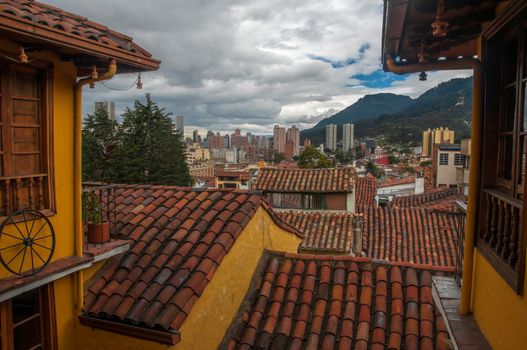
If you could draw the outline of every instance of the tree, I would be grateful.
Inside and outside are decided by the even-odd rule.
[[[331,167],[331,163],[326,156],[313,146],[307,146],[304,150],[298,157],[298,165],[302,168],[327,168]]]
[[[123,116],[123,123],[120,129],[119,138],[122,144],[116,157],[118,166],[115,179],[119,182],[134,183],[143,183],[188,186],[192,184],[192,179],[189,173],[181,134],[175,131],[175,127],[170,117],[171,113],[167,113],[151,100],[150,94],[147,94],[145,103],[136,100],[133,109],[127,108]]]
[[[401,162],[400,158],[396,157],[392,155],[388,156],[389,165],[390,164],[397,164]]]
[[[366,173],[370,173],[371,174],[377,178],[380,178],[383,174],[383,172],[379,169],[377,165],[371,161],[369,161],[366,166]]]
[[[286,158],[284,153],[275,153],[274,158],[276,164],[278,164],[285,160]]]
[[[115,156],[118,145],[117,133],[118,131],[118,125],[116,121],[110,119],[106,110],[97,110],[93,115],[88,114],[84,121],[84,127],[82,132],[83,172],[83,181],[99,181],[106,182],[112,179],[114,175]]]
[[[421,167],[424,167],[432,165],[432,161],[428,160],[424,161],[423,160],[420,164]]]

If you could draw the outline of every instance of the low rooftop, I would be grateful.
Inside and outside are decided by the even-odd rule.
[[[338,192],[347,193],[352,192],[355,184],[355,173],[353,168],[350,167],[346,168],[303,169],[263,168],[259,170],[258,177],[252,189],[267,192],[298,193],[300,192],[321,193],[334,193]]]
[[[254,285],[248,292],[245,303],[239,311],[239,317],[233,323],[225,338],[222,348],[231,349],[271,348],[278,349],[414,349],[433,350],[450,349],[450,340],[445,321],[434,304],[432,293],[432,271],[407,264],[392,264],[380,263],[367,258],[319,256],[272,252],[262,263],[263,269],[254,279]]]

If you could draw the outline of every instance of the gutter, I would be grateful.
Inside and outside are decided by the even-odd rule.
[[[391,56],[387,56],[385,64],[386,67],[390,72],[401,75],[401,74],[416,73],[426,71],[451,70],[462,70],[471,69],[475,70],[480,68],[481,63],[478,59],[472,58],[466,58],[446,60],[437,60],[437,61],[419,64],[407,64],[397,63]]]
[[[83,256],[83,243],[82,206],[82,90],[85,85],[100,81],[106,80],[111,78],[117,73],[117,65],[115,59],[111,59],[108,68],[107,72],[96,78],[85,78],[78,80],[75,85],[74,102],[74,226],[75,248],[75,255],[79,256]],[[79,312],[82,309],[84,289],[83,288],[83,270],[77,272],[77,308]]]

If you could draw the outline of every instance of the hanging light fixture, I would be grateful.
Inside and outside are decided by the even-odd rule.
[[[96,65],[93,65],[92,67],[91,78],[93,79],[97,79],[98,77],[98,73]]]
[[[141,73],[139,73],[136,85],[136,88],[139,90],[143,88],[143,85],[141,79]]]
[[[427,79],[427,73],[423,71],[423,73],[422,71],[419,75],[419,81],[426,81]]]
[[[443,19],[444,11],[444,0],[437,0],[437,8],[436,19],[431,25],[433,29],[433,36],[436,37],[443,37],[447,35],[448,28],[449,26],[449,22],[448,22]]]
[[[429,56],[425,53],[424,45],[425,47],[425,41],[423,37],[421,44],[420,52],[418,53],[417,58],[418,56],[418,61],[420,64],[427,63],[428,61],[427,57]]]
[[[28,63],[28,57],[26,53],[25,52],[24,48],[21,46],[19,49],[19,54],[18,58],[20,63]]]

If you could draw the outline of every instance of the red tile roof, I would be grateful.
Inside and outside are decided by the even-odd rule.
[[[263,168],[259,170],[258,177],[252,189],[268,192],[284,192],[289,193],[310,192],[308,193],[341,192],[348,193],[353,190],[355,173],[352,167],[347,168],[308,169],[291,169]]]
[[[389,176],[391,177],[387,177],[380,183],[379,187],[382,187],[380,188],[395,186],[408,184],[415,183],[416,178],[414,176],[399,178]]]
[[[377,193],[377,187],[378,187],[376,178],[372,177],[358,177],[356,180],[356,212],[362,212],[368,208],[376,206],[375,197]]]
[[[422,194],[396,197],[390,202],[388,204],[389,207],[434,207],[438,209],[441,208],[447,209],[448,208],[455,207],[455,200],[461,200],[465,197],[462,194],[460,195],[457,188],[449,188],[446,187],[442,188],[437,188]]]
[[[117,186],[116,192],[117,232],[131,240],[130,250],[121,257],[108,262],[88,287],[85,300],[85,315],[170,332],[178,331],[197,300],[203,292],[220,264],[261,204],[261,196],[244,191],[220,190],[216,189],[197,191],[187,188],[160,186]],[[279,221],[283,228],[290,227]],[[289,231],[299,234],[295,229]]]
[[[367,256],[377,259],[382,259],[399,262],[406,262],[439,266],[455,266],[456,248],[458,236],[457,222],[458,218],[454,212],[436,211],[431,209],[417,208],[370,208],[364,212],[363,250]]]
[[[81,50],[85,54],[108,58],[116,58],[118,62],[124,62],[141,70],[154,70],[159,68],[159,61],[153,59],[149,53],[133,42],[132,38],[110,29],[104,25],[91,21],[86,18],[63,10],[53,6],[31,0],[5,0],[0,2],[0,31],[15,32],[19,38],[30,37],[34,40],[40,40],[60,46]]]
[[[326,252],[350,254],[352,247],[353,227],[354,213],[348,213],[322,212],[282,211],[276,211],[277,215],[285,222],[294,227],[304,234],[304,238],[298,250],[307,251],[319,251]]]
[[[254,348],[289,349],[407,349],[438,350],[449,349],[449,337],[445,321],[435,307],[432,296],[432,272],[417,266],[375,263],[367,258],[339,257],[327,257],[280,253],[271,253],[267,260],[265,269],[255,278],[255,287],[250,290],[239,313],[240,317],[232,325],[224,340],[223,349],[250,349]]]

